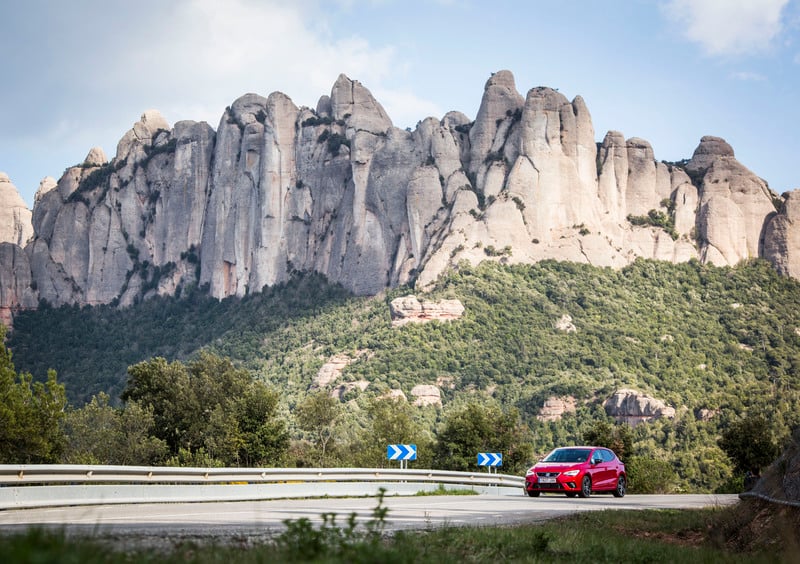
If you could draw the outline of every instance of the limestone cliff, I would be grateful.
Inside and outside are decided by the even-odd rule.
[[[33,234],[31,219],[31,214],[17,189],[13,184],[6,173],[0,171],[0,243],[10,243],[20,246],[24,246]]]
[[[342,75],[314,109],[296,106],[287,96],[246,94],[225,109],[216,130],[204,122],[183,121],[171,126],[157,111],[147,111],[122,138],[110,162],[100,149],[92,149],[83,163],[67,170],[58,182],[43,180],[28,227],[24,206],[5,175],[0,175],[0,213],[7,216],[0,268],[0,309],[34,307],[40,298],[52,304],[130,304],[153,295],[171,295],[190,285],[206,286],[213,297],[240,296],[288,280],[294,271],[315,271],[359,294],[370,295],[400,284],[415,284],[421,291],[459,261],[533,262],[548,258],[619,267],[641,257],[679,262],[693,258],[725,266],[763,255],[789,276],[800,276],[800,234],[794,193],[779,197],[735,159],[733,149],[722,139],[704,136],[691,159],[677,163],[660,163],[648,141],[611,131],[598,144],[588,108],[581,96],[570,100],[552,88],[536,87],[521,96],[509,71],[501,71],[488,78],[475,122],[457,111],[421,121],[413,131],[396,128],[381,105],[362,84]]]
[[[36,306],[37,299],[28,258],[22,248],[32,236],[31,212],[27,208],[17,189],[11,182],[7,174],[0,171],[0,322],[6,325],[11,325],[14,311],[21,308],[32,308]]]

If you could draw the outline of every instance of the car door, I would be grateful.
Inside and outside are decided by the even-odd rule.
[[[588,472],[591,477],[593,489],[598,490],[605,487],[604,482],[608,478],[604,476],[605,472],[604,469],[606,464],[603,459],[601,449],[595,449],[592,453],[589,459],[590,465]]]
[[[610,464],[607,459],[606,449],[597,449],[592,453],[591,460],[591,470],[593,489],[597,490],[601,490],[610,488],[609,482],[613,480],[614,474],[613,468],[610,468]]]
[[[616,485],[617,471],[616,458],[613,452],[607,449],[600,449],[600,453],[603,459],[601,472],[602,478],[602,487],[606,489],[613,489]]]

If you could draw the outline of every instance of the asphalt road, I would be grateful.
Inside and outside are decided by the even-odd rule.
[[[140,545],[189,540],[204,542],[251,544],[266,539],[283,530],[285,520],[294,520],[305,517],[316,523],[322,522],[322,513],[335,513],[337,522],[343,526],[351,513],[356,513],[360,522],[370,519],[377,504],[376,498],[325,498],[315,499],[238,502],[113,505],[4,510],[0,512],[0,533],[16,532],[33,526],[56,527],[71,535],[91,535]],[[518,496],[454,496],[386,497],[383,505],[388,508],[386,531],[473,525],[480,526],[537,522],[577,512],[610,509],[694,508],[728,505],[738,502],[737,495],[629,495],[621,499],[606,495],[597,495],[587,499],[574,499],[553,495],[530,498],[522,494]]]

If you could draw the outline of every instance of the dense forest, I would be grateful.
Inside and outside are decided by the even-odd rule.
[[[475,467],[473,450],[507,449],[504,471],[522,471],[526,463],[555,446],[600,438],[605,433],[616,439],[633,466],[659,476],[662,488],[674,491],[735,490],[738,464],[720,446],[721,437],[747,420],[764,421],[769,440],[781,445],[800,421],[800,285],[758,260],[730,268],[639,260],[621,271],[547,260],[535,265],[465,264],[441,279],[426,299],[458,298],[466,308],[461,320],[392,327],[388,302],[411,291],[403,287],[373,298],[358,298],[314,275],[299,276],[288,283],[242,299],[212,300],[196,289],[177,298],[149,300],[123,311],[108,307],[47,308],[20,314],[7,341],[17,368],[41,380],[54,368],[71,404],[65,419],[99,409],[119,416],[134,406],[155,419],[161,406],[177,401],[166,389],[142,388],[136,374],[152,373],[154,383],[178,377],[191,390],[191,378],[213,378],[213,371],[242,373],[264,388],[252,393],[269,400],[269,418],[285,422],[286,430],[271,428],[282,440],[266,445],[255,422],[221,417],[228,412],[246,417],[249,388],[235,378],[242,401],[228,405],[220,388],[217,428],[241,425],[238,447],[213,457],[213,444],[200,439],[184,444],[154,432],[150,461],[342,465],[385,464],[385,442],[416,442],[420,451],[420,465]],[[677,416],[627,428],[613,424],[602,404],[617,388],[633,388],[674,406]],[[331,386],[366,380],[368,387],[349,386],[337,397],[313,384],[320,367],[335,354],[354,359]],[[416,384],[440,385],[443,405],[422,407],[384,399],[394,389],[408,396]],[[536,418],[547,397],[574,396],[577,410],[549,423]],[[566,332],[555,327],[565,314],[570,316],[576,331]],[[480,443],[483,436],[497,438],[494,445]],[[252,453],[271,452],[267,460]],[[85,460],[100,460],[89,452]]]

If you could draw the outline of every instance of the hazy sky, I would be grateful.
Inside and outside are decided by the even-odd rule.
[[[136,2],[111,0],[0,0],[0,77],[0,171],[7,172],[29,206],[43,176],[59,177],[66,167],[82,162],[91,147],[100,145],[111,159],[118,141],[146,109],[157,108],[171,124],[183,119],[206,120],[216,129],[223,110],[243,93],[283,91],[298,105],[315,107],[319,96],[328,93],[340,72],[363,83],[383,105],[397,127],[413,127],[422,119],[457,109],[475,118],[486,80],[499,69],[512,70],[520,94],[540,85],[557,88],[570,99],[581,94],[591,112],[598,142],[609,129],[650,141],[659,160],[689,158],[703,135],[723,136],[733,147],[739,160],[779,193],[800,187],[800,0],[489,0],[140,0]]]

